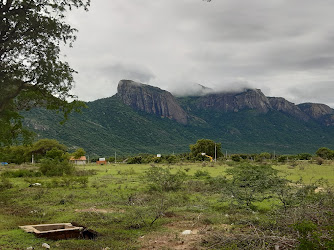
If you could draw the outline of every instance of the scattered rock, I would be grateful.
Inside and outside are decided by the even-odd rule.
[[[50,245],[46,243],[43,243],[42,246],[43,247],[47,249],[50,249]]]
[[[315,193],[324,192],[326,191],[324,188],[320,187],[316,188],[314,191]]]
[[[35,249],[31,246],[29,247],[27,247],[26,250],[31,250]]]
[[[182,235],[188,235],[192,234],[192,231],[190,230],[186,230],[182,232]]]

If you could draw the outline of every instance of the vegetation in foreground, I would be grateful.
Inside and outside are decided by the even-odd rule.
[[[163,249],[187,248],[200,249],[273,249],[276,245],[283,249],[332,249],[334,233],[334,201],[332,185],[334,184],[334,161],[326,160],[321,165],[308,160],[277,163],[266,160],[261,163],[247,160],[235,161],[224,160],[216,162],[185,163],[117,164],[76,166],[74,170],[68,173],[46,175],[42,173],[43,163],[35,165],[17,165],[1,166],[0,197],[0,249],[25,249],[30,246],[40,250],[42,243],[46,242],[54,249],[126,249],[154,248]],[[94,240],[75,239],[54,241],[37,238],[17,228],[22,225],[60,222],[76,222],[100,233],[99,237]],[[188,236],[181,233],[186,230],[192,230]],[[41,183],[41,186],[33,186],[34,183]]]

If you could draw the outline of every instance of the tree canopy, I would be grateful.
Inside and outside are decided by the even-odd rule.
[[[69,93],[74,83],[73,75],[76,71],[71,68],[67,62],[60,60],[60,48],[63,44],[71,46],[76,38],[75,34],[77,30],[65,22],[66,13],[74,8],[83,8],[87,10],[91,0],[0,0],[0,90],[0,144],[9,144],[20,135],[28,135],[22,128],[20,110],[26,110],[36,106],[44,107],[64,112],[65,118],[74,109],[79,108],[82,104],[76,101],[69,103],[67,98],[75,98]]]
[[[79,149],[75,149],[77,150],[72,154],[75,159],[79,159],[81,157],[86,155],[86,151],[82,148],[77,148]]]
[[[190,145],[191,154],[194,156],[196,156],[199,154],[204,153],[212,157],[215,157],[215,153],[217,157],[219,157],[223,155],[221,151],[221,143],[216,143],[212,140],[206,139],[199,139],[201,140],[197,140],[196,144]]]

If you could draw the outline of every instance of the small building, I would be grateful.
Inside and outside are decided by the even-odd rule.
[[[99,160],[95,162],[99,165],[106,165],[107,163],[106,159],[104,158],[99,158]]]
[[[87,161],[85,156],[81,156],[81,157],[77,159],[72,156],[70,159],[70,163],[71,162],[76,165],[84,165],[88,162]]]

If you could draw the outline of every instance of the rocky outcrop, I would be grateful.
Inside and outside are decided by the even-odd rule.
[[[243,92],[239,93],[224,93],[210,94],[199,98],[197,103],[197,107],[206,109],[211,108],[225,112],[237,112],[241,110],[248,109],[252,109],[257,111],[261,113],[267,113],[271,109],[271,105],[267,97],[258,89],[248,89]]]
[[[172,94],[166,91],[159,88],[129,80],[121,80],[118,85],[117,94],[122,100],[125,104],[130,106],[138,110],[164,117],[174,120],[182,124],[187,124],[188,120],[187,114],[181,107],[176,100]]]
[[[269,101],[273,109],[290,115],[297,118],[301,120],[308,121],[310,118],[307,114],[302,111],[298,106],[293,103],[288,101],[285,99],[281,97],[268,97]]]
[[[193,96],[190,106],[180,98],[179,99],[189,112],[194,106],[198,109],[211,109],[222,112],[237,112],[243,110],[253,110],[264,114],[270,111],[278,111],[296,118],[303,121],[315,121],[323,125],[330,126],[334,126],[334,110],[328,106],[323,104],[306,103],[297,105],[281,97],[267,97],[258,89],[246,89],[241,92],[215,93],[210,93],[214,91],[201,85],[203,89],[209,90],[209,94]],[[179,104],[177,99],[169,92],[156,87],[128,80],[121,80],[118,85],[118,91],[117,95],[121,98],[124,103],[138,110],[164,117],[174,120],[182,124],[187,124],[190,118],[186,112]]]
[[[304,103],[298,105],[299,108],[310,117],[315,120],[327,126],[333,126],[334,124],[334,110],[328,106],[324,104],[310,103]]]
[[[298,107],[304,112],[312,118],[317,119],[327,115],[331,115],[334,114],[334,110],[332,109],[328,106],[324,104],[308,103],[302,103],[304,104],[299,104]]]

